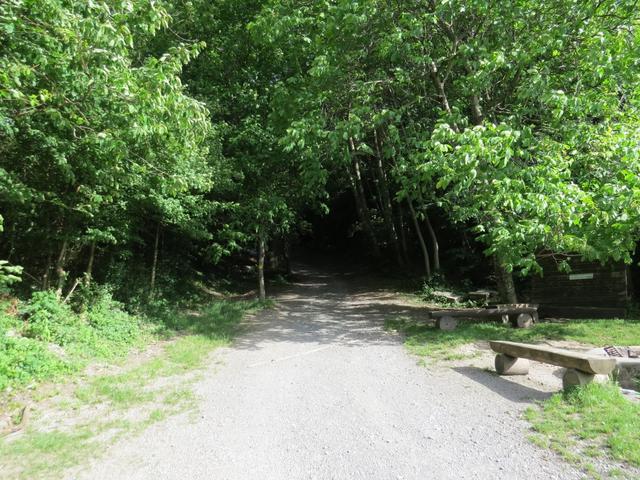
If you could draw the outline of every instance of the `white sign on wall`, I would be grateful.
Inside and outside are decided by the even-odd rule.
[[[569,280],[590,280],[594,278],[594,273],[583,273],[581,274],[570,274],[569,276]]]

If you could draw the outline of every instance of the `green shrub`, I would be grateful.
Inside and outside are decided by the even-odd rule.
[[[79,324],[78,318],[67,305],[63,304],[53,291],[41,291],[39,292],[34,292],[30,300],[21,311],[27,319],[27,323],[23,333],[26,337],[58,344],[62,346],[77,340]]]
[[[101,339],[121,344],[130,344],[134,343],[141,333],[142,327],[141,322],[139,317],[129,314],[125,309],[123,304],[114,300],[110,291],[105,288],[101,288],[98,295],[94,298],[93,304],[88,307],[86,314],[88,325],[92,327]]]
[[[18,331],[21,329],[22,324],[16,316],[9,313],[11,306],[10,302],[0,301],[0,336],[5,335],[9,330]]]
[[[139,317],[127,313],[123,305],[113,300],[110,291],[103,287],[95,287],[89,292],[83,292],[73,307],[63,303],[53,291],[36,292],[20,309],[20,316],[8,314],[5,307],[0,314],[0,391],[11,385],[17,385],[54,376],[57,372],[77,370],[89,360],[99,358],[105,359],[125,355],[131,347],[139,342],[145,330],[143,323]]]
[[[9,386],[25,384],[32,380],[40,380],[52,377],[60,373],[69,371],[73,368],[66,362],[47,350],[46,346],[41,342],[31,339],[19,337],[8,337],[3,334],[0,338],[0,392]]]
[[[0,260],[0,292],[8,292],[8,287],[13,284],[21,281],[22,267],[13,265],[10,265],[8,261],[4,260]]]

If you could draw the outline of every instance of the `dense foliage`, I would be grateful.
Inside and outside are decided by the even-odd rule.
[[[299,151],[304,166],[311,172],[339,170],[350,176],[364,229],[376,243],[369,198],[363,192],[362,170],[374,180],[373,198],[378,202],[390,241],[395,243],[400,225],[394,222],[390,198],[407,199],[423,212],[430,206],[442,207],[452,222],[462,222],[474,231],[494,258],[506,295],[514,297],[507,273],[514,269],[537,269],[537,254],[579,254],[594,260],[629,259],[638,238],[639,123],[638,12],[636,2],[531,2],[451,1],[407,2],[401,6],[378,0],[323,2],[271,1],[252,26],[265,42],[279,46],[281,54],[299,66],[277,84],[280,103],[274,104],[275,116],[287,118],[283,140],[288,149]]]
[[[209,265],[241,249],[255,257],[264,297],[264,263],[285,256],[289,237],[301,223],[304,209],[326,210],[328,195],[352,194],[357,220],[353,229],[372,256],[406,266],[420,257],[427,277],[440,268],[440,229],[455,228],[481,242],[506,300],[516,300],[511,272],[534,273],[540,255],[631,261],[640,232],[640,53],[639,12],[633,0],[531,2],[527,0],[432,0],[424,2],[265,0],[261,1],[149,0],[93,1],[10,0],[0,3],[0,210],[4,225],[0,246],[0,289],[19,279],[33,289],[54,289],[62,301],[93,278],[122,285],[145,276],[144,287],[126,287],[130,296],[153,298],[160,270],[176,278],[194,266]]]
[[[37,380],[49,379],[61,374],[76,371],[88,361],[98,359],[108,359],[125,354],[131,346],[139,345],[147,333],[152,333],[151,323],[144,323],[141,317],[127,313],[121,304],[113,300],[109,292],[99,288],[90,307],[79,313],[68,305],[62,304],[53,292],[46,291],[36,292],[29,301],[22,303],[1,303],[0,321],[0,392],[7,387],[24,385]]]
[[[134,241],[147,220],[188,228],[191,219],[201,214],[197,196],[211,187],[211,168],[206,157],[211,128],[204,106],[186,95],[179,77],[183,65],[197,54],[202,45],[175,45],[158,57],[144,54],[148,40],[170,20],[165,10],[147,1],[97,2],[60,2],[11,0],[0,5],[0,153],[0,198],[6,230],[4,252],[11,260],[24,265],[31,276],[40,279],[46,290],[53,275],[60,291],[67,280],[67,265],[82,259],[90,276],[95,250],[107,245],[125,245]]]

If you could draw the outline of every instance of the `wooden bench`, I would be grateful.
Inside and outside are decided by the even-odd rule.
[[[510,305],[504,304],[498,306],[483,308],[449,309],[430,312],[431,317],[436,319],[436,327],[442,330],[454,330],[457,326],[459,318],[484,318],[497,317],[502,319],[503,323],[508,323],[510,320],[510,316],[514,316],[513,321],[514,326],[521,328],[527,328],[533,325],[538,319],[537,305],[523,304],[516,304]]]
[[[529,370],[529,359],[567,368],[563,378],[563,388],[567,389],[575,386],[582,385],[595,381],[605,381],[612,372],[616,366],[616,360],[612,358],[600,357],[564,349],[505,341],[489,341],[491,349],[497,353],[495,360],[495,367],[498,374],[503,375],[526,375]]]

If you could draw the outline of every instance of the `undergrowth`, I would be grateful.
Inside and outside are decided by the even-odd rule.
[[[586,465],[589,458],[602,457],[625,463],[640,468],[640,404],[628,400],[622,395],[618,386],[612,383],[604,384],[591,383],[583,387],[573,389],[569,392],[556,394],[538,407],[531,407],[526,412],[526,418],[532,425],[535,434],[532,440],[536,443],[553,449],[572,462]]]
[[[127,312],[122,304],[115,301],[107,290],[102,290],[91,303],[75,308],[65,303],[52,291],[34,292],[29,300],[20,303],[15,300],[3,302],[0,306],[0,343],[4,348],[0,348],[0,391],[11,389],[79,370],[90,360],[106,360],[125,355],[131,348],[141,345],[157,328],[150,319]]]
[[[170,337],[179,332],[219,339],[229,338],[246,309],[255,306],[248,302],[215,301],[189,314],[189,309],[166,300],[158,299],[132,313],[121,303],[114,300],[110,291],[104,287],[97,286],[80,292],[70,304],[65,303],[52,291],[35,291],[26,302],[8,298],[0,302],[0,392],[12,390],[45,380],[53,380],[63,375],[80,371],[91,361],[112,361],[125,356],[134,348],[142,347],[154,338]]]
[[[640,345],[640,320],[609,319],[558,321],[541,321],[528,329],[517,329],[510,326],[492,322],[484,322],[462,321],[454,331],[441,331],[434,326],[414,322],[401,317],[386,320],[385,328],[399,331],[405,335],[405,345],[412,353],[423,357],[442,358],[450,354],[458,347],[479,341],[504,340],[532,343],[548,340],[569,340],[597,346],[614,345]]]
[[[70,390],[51,399],[54,407],[48,407],[45,415],[31,422],[19,436],[0,438],[0,456],[3,460],[3,470],[12,478],[21,479],[60,478],[61,472],[103,452],[105,444],[142,431],[148,426],[167,417],[195,407],[197,399],[189,385],[199,377],[185,374],[204,366],[210,352],[219,347],[228,345],[239,330],[242,318],[249,311],[261,308],[265,305],[256,301],[218,301],[194,309],[158,308],[153,316],[140,319],[141,328],[153,319],[156,336],[175,336],[159,352],[141,363],[117,367],[115,373],[77,378]],[[79,319],[66,319],[59,324],[47,317],[43,325],[48,339],[70,341],[64,345],[81,344],[83,354],[89,351],[94,340],[93,334],[70,335],[67,329],[69,322],[85,321],[81,328],[104,329],[110,330],[103,341],[131,343],[142,334],[140,329],[137,337],[116,321],[113,330],[104,317],[98,322],[90,320],[92,308]],[[67,418],[73,410],[73,425],[65,425],[55,421],[56,417]],[[42,345],[44,340],[24,339]],[[98,417],[94,416],[97,408],[103,413]]]

